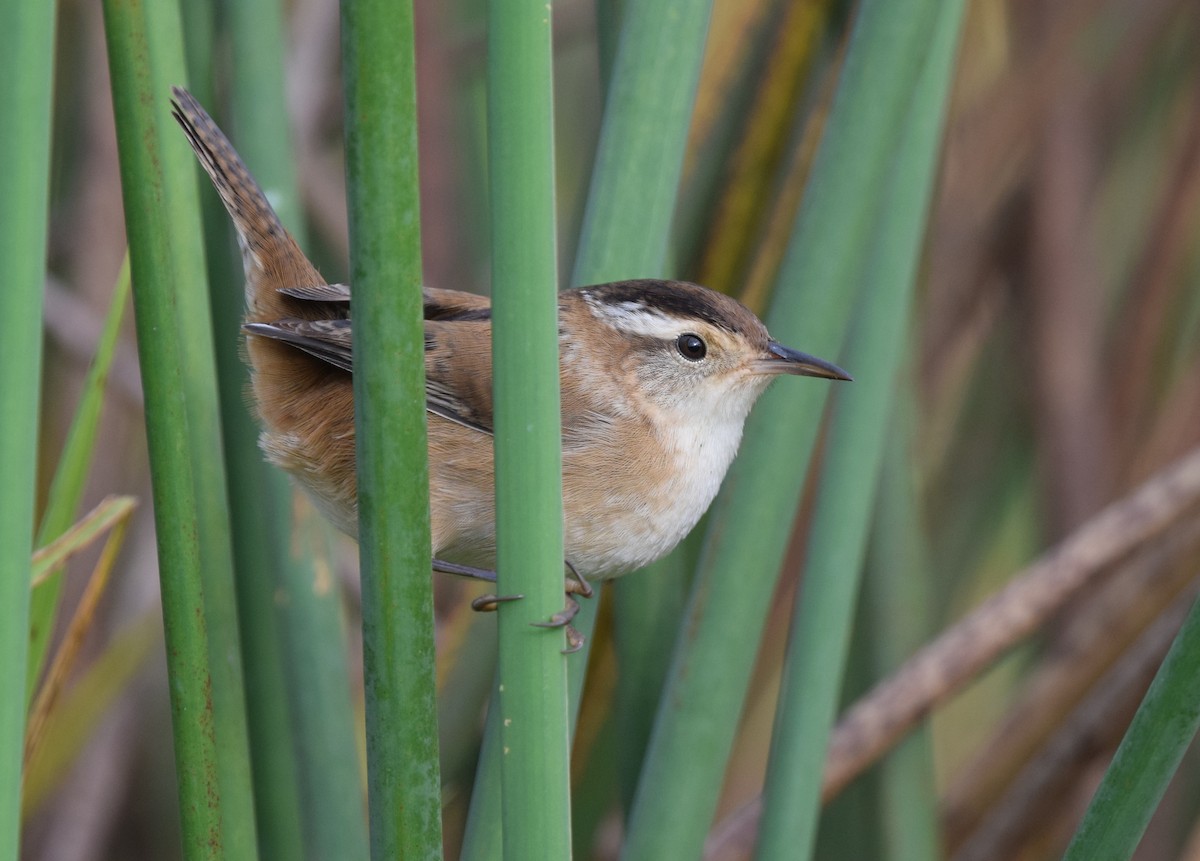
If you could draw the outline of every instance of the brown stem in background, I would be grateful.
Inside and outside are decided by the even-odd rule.
[[[974,306],[996,285],[989,274],[995,271],[995,253],[1005,245],[1017,211],[1012,204],[1028,185],[1039,124],[1049,111],[1054,90],[1044,84],[1059,77],[1078,33],[1096,17],[1102,4],[1096,0],[1075,0],[1045,5],[1040,26],[1028,29],[1011,49],[1028,54],[1015,61],[970,104],[951,125],[947,133],[939,199],[931,218],[925,329],[920,367],[921,387],[926,396],[941,391],[941,372],[947,367],[946,352],[954,350],[965,320],[975,315]]]
[[[422,265],[425,283],[460,290],[478,289],[479,262],[464,252],[464,235],[469,228],[471,209],[462,204],[467,192],[461,167],[465,160],[460,142],[463,136],[458,126],[461,111],[457,106],[458,87],[452,47],[444,37],[449,10],[442,0],[424,0],[415,4],[416,42],[424,48],[417,53],[419,161],[421,196]]]
[[[729,293],[737,288],[738,276],[746,271],[749,255],[766,217],[762,203],[777,180],[777,166],[787,159],[788,129],[793,126],[796,112],[802,108],[800,97],[807,83],[805,71],[813,66],[827,12],[827,4],[807,1],[786,4],[767,54],[767,62],[753,93],[746,126],[726,165],[724,183],[713,204],[713,211],[698,253],[697,272],[700,283]],[[806,126],[822,128],[825,103],[822,99]],[[803,154],[805,145],[796,149]]]
[[[1147,383],[1155,378],[1154,370],[1161,365],[1162,333],[1169,329],[1168,318],[1180,288],[1178,273],[1193,245],[1197,217],[1200,213],[1200,105],[1196,104],[1192,93],[1187,93],[1188,121],[1175,156],[1175,163],[1163,173],[1164,187],[1146,236],[1146,243],[1130,278],[1123,307],[1119,315],[1123,324],[1115,328],[1109,354],[1109,365],[1123,369],[1115,378],[1111,396],[1111,413],[1119,423],[1121,451],[1135,454],[1151,416],[1150,408],[1160,398],[1158,387]]]
[[[1032,350],[1025,365],[1036,406],[1032,414],[1037,435],[1038,465],[1047,502],[1052,540],[1064,535],[1091,515],[1110,495],[1109,464],[1110,434],[1102,396],[1102,297],[1088,214],[1097,172],[1090,93],[1078,67],[1069,66],[1047,87],[1057,93],[1045,122],[1031,192],[1029,275],[1018,292],[1023,300]]]

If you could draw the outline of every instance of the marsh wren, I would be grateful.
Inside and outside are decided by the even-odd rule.
[[[771,381],[782,373],[848,381],[851,377],[834,365],[776,343],[753,312],[727,296],[690,283],[659,280],[631,280],[560,292],[559,298],[565,561],[582,576],[567,592],[591,594],[586,581],[615,577],[654,562],[674,548],[705,513],[736,453],[749,409]],[[244,326],[253,397],[263,428],[259,443],[267,459],[288,472],[340,530],[357,537],[351,300],[348,286],[326,283],[280,222],[264,194],[224,134],[189,92],[175,87],[174,114],[234,222],[245,269],[246,312]],[[432,545],[436,569],[494,578],[495,532],[490,303],[487,299],[459,291],[423,288]],[[565,612],[552,623],[565,625],[572,614]]]

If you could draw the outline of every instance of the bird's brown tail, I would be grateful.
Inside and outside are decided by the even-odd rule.
[[[196,99],[185,88],[173,87],[173,116],[182,128],[201,165],[212,181],[234,223],[242,253],[245,272],[248,320],[267,319],[279,316],[292,304],[277,292],[281,288],[293,288],[325,283],[319,274],[303,254],[283,225],[260,187],[226,136]]]

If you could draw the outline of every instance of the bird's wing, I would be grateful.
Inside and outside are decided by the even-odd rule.
[[[493,432],[490,325],[474,317],[463,320],[426,321],[425,328],[426,410],[451,421],[489,435]],[[243,328],[249,333],[289,344],[320,360],[348,372],[353,372],[352,324],[349,318],[310,320],[286,318],[278,321],[246,323]]]
[[[465,426],[490,434],[493,432],[491,328],[489,323],[472,319],[456,321],[425,321],[426,409]]]
[[[340,284],[313,284],[313,285],[278,288],[278,292],[292,298],[308,301],[338,303],[349,303],[351,299],[350,289],[348,285]]]
[[[353,371],[351,320],[345,319],[306,320],[286,318],[272,323],[254,322],[244,324],[243,329],[248,333],[277,340],[294,346],[314,357],[349,372]]]
[[[467,322],[488,321],[491,317],[491,306],[488,298],[460,291],[435,288],[423,287],[424,317],[427,321],[449,321]]]
[[[490,302],[488,298],[460,291],[423,287],[424,319],[434,321],[480,321],[489,320],[491,315]],[[289,297],[305,301],[348,305],[351,301],[351,291],[349,286],[344,284],[317,284],[279,288],[278,292]]]

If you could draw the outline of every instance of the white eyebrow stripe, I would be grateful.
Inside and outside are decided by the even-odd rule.
[[[598,317],[624,333],[671,340],[687,329],[685,321],[672,315],[668,315],[635,301],[611,303],[597,301],[591,294],[585,294],[585,300],[590,310]]]

